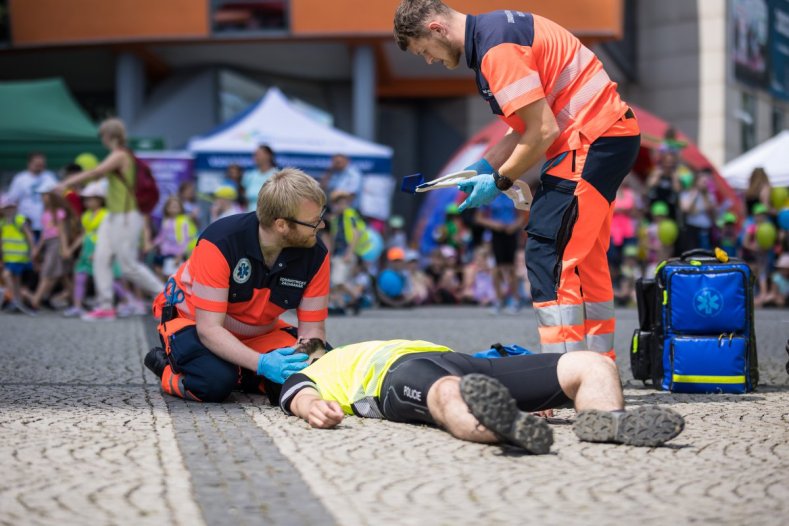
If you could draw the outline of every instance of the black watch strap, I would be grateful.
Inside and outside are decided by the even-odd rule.
[[[505,191],[509,189],[513,186],[514,182],[510,179],[499,174],[498,171],[494,171],[493,174],[494,182],[497,188],[502,191]]]

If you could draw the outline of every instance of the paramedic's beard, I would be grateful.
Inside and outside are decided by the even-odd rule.
[[[316,244],[317,238],[315,232],[307,235],[301,234],[297,228],[291,228],[283,237],[284,242],[286,247],[301,248],[311,248]]]

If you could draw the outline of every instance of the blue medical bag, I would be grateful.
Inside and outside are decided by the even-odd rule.
[[[698,393],[743,393],[753,390],[758,382],[758,364],[753,322],[753,279],[749,266],[740,260],[726,257],[723,253],[704,250],[694,250],[665,262],[659,267],[654,280],[639,280],[637,287],[640,325],[632,339],[631,366],[635,378],[645,380],[651,379],[654,387],[675,392]]]

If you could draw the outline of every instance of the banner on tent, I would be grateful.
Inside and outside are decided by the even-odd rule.
[[[195,158],[195,170],[207,170],[224,171],[232,164],[236,164],[245,169],[254,167],[253,153],[196,153]],[[321,176],[329,167],[331,160],[331,155],[308,154],[284,152],[276,152],[276,165],[282,167],[291,166],[301,169],[314,176]],[[361,157],[349,155],[352,164],[365,174],[372,174],[389,175],[391,171],[391,158]]]

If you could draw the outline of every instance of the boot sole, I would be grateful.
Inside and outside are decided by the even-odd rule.
[[[608,411],[591,410],[578,413],[573,429],[579,439],[591,442],[612,442],[641,447],[653,447],[661,445],[679,435],[684,428],[684,420],[681,415],[669,409],[655,406],[648,406],[634,409],[623,414],[619,417]]]
[[[477,374],[471,374],[462,377],[460,384],[461,395],[472,413],[482,425],[507,441],[534,454],[544,454],[548,453],[553,442],[553,433],[547,423],[542,419],[518,410],[516,403],[509,391],[501,382],[485,375]]]

